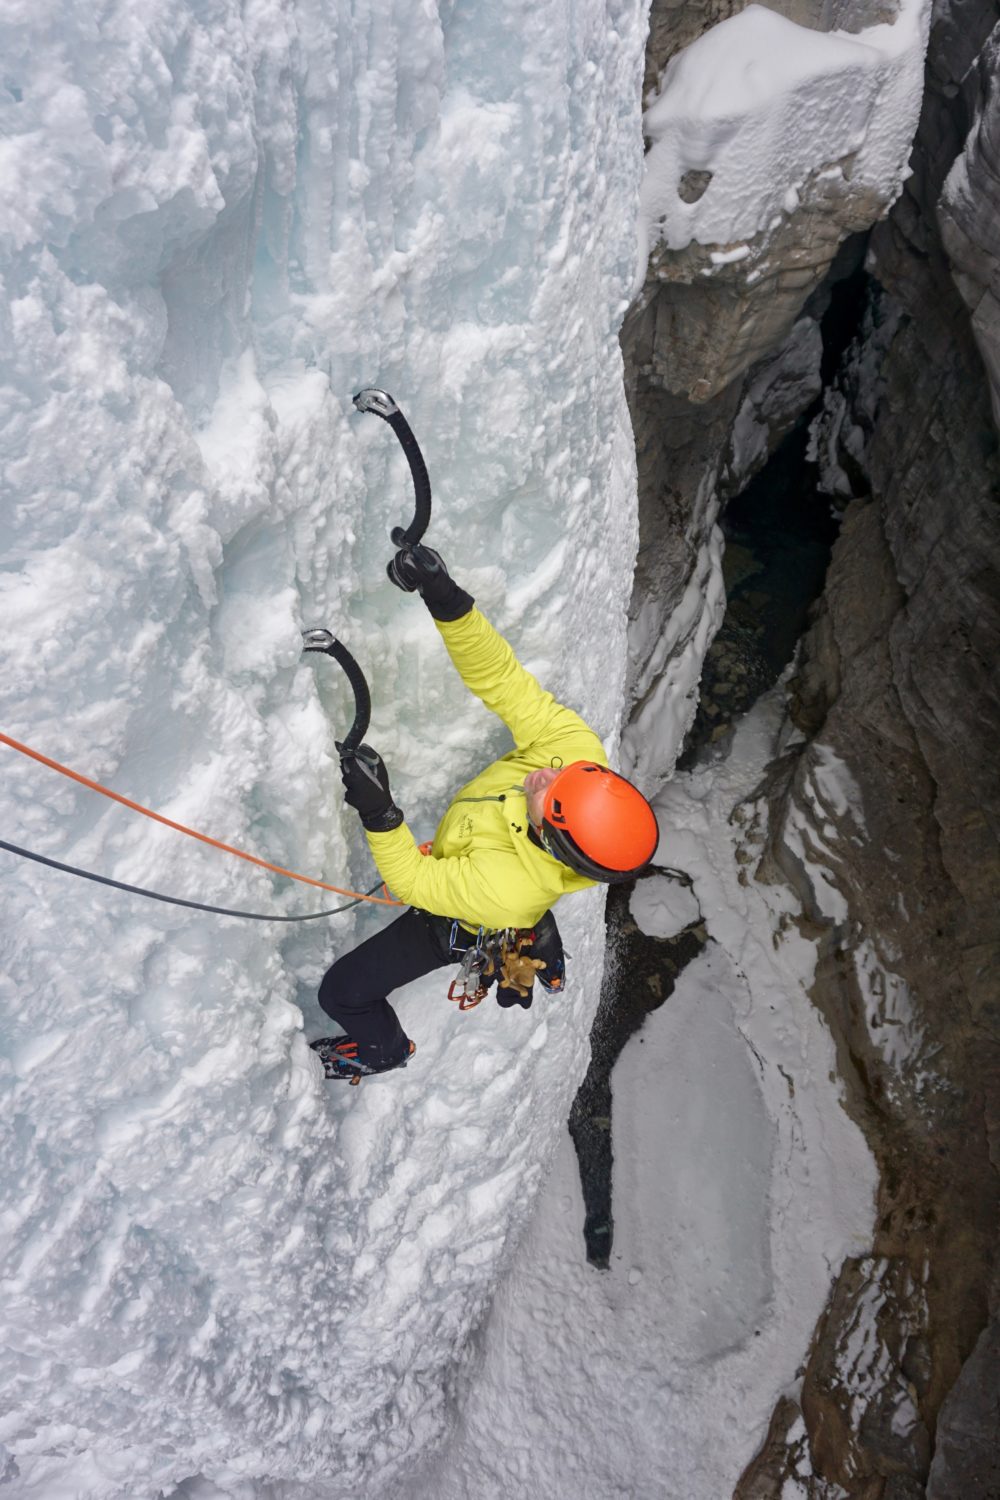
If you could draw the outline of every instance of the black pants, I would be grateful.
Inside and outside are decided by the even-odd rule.
[[[409,1043],[386,996],[392,991],[440,967],[457,963],[460,956],[450,949],[452,919],[411,908],[393,922],[334,963],[322,980],[318,996],[321,1007],[358,1045],[360,1059],[377,1067],[392,1066],[406,1055]],[[562,944],[554,918],[549,911],[537,922],[531,954],[545,961],[549,977],[559,976],[557,987],[561,987],[564,969]],[[498,982],[497,1001],[503,1007],[530,1007],[532,1000]],[[459,938],[461,949],[473,940],[463,932]]]
[[[449,949],[451,922],[411,907],[391,924],[336,961],[322,979],[318,997],[321,1008],[339,1024],[358,1045],[360,1059],[381,1066],[396,1064],[407,1054],[408,1041],[385,995],[439,967],[456,962]]]

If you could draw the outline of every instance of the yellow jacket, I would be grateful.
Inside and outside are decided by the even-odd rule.
[[[422,856],[406,823],[391,832],[366,834],[377,868],[392,893],[408,904],[476,928],[532,927],[560,896],[595,885],[530,841],[523,780],[531,770],[583,760],[608,764],[600,739],[574,711],[557,703],[519,663],[510,647],[476,608],[457,621],[437,623],[452,660],[467,687],[506,723],[516,746],[458,791],[438,825],[430,856]]]

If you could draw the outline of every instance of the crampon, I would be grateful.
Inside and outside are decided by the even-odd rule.
[[[414,1041],[408,1041],[408,1052],[397,1062],[384,1065],[374,1065],[363,1062],[358,1057],[358,1044],[349,1038],[343,1037],[318,1039],[310,1043],[311,1049],[315,1051],[323,1064],[327,1079],[347,1082],[352,1085],[358,1085],[363,1077],[377,1074],[406,1066],[416,1049]]]

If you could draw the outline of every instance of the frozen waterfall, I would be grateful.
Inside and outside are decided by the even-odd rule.
[[[371,880],[367,851],[341,793],[332,741],[350,713],[343,684],[300,662],[300,629],[320,623],[339,633],[370,675],[375,701],[371,731],[414,829],[429,834],[450,790],[502,745],[501,731],[458,686],[431,624],[384,579],[389,533],[411,504],[405,465],[383,428],[351,412],[351,391],[374,381],[396,394],[421,439],[436,491],[432,540],[530,667],[615,744],[623,694],[625,615],[635,544],[634,460],[616,336],[635,271],[644,8],[640,0],[532,0],[502,7],[305,0],[67,3],[7,11],[0,25],[3,508],[0,516],[3,730],[176,820],[335,884]],[[444,1433],[451,1370],[527,1220],[583,1068],[602,961],[601,895],[576,900],[563,921],[573,965],[571,1000],[526,1014],[448,1007],[439,976],[411,988],[400,1005],[420,1063],[347,1095],[325,1086],[305,1038],[318,1030],[315,987],[330,958],[379,916],[279,929],[194,914],[111,893],[3,855],[3,1321],[0,1473],[12,1497],[145,1500],[173,1494],[357,1495],[385,1487]],[[319,893],[278,880],[136,817],[3,748],[5,836],[43,854],[181,896],[284,913],[317,910]]]

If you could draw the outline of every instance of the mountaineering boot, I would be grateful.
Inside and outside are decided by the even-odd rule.
[[[358,1044],[349,1037],[342,1037],[317,1039],[309,1044],[319,1057],[324,1067],[326,1078],[341,1081],[346,1081],[353,1085],[359,1084],[362,1077],[379,1073],[406,1066],[416,1049],[414,1041],[406,1040],[407,1049],[401,1057],[391,1062],[364,1061],[359,1058]]]

